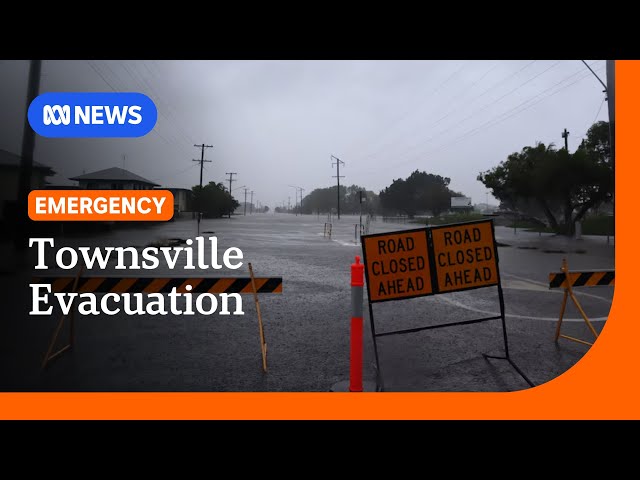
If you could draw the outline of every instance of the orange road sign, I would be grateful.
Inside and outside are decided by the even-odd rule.
[[[470,289],[495,285],[499,284],[496,249],[491,221],[489,221],[438,227],[431,227],[434,257],[434,265],[439,293]]]
[[[430,264],[428,254],[428,245],[426,229],[422,229],[384,234],[363,236],[363,249],[366,260],[366,269],[369,297],[370,302],[404,299],[428,295],[433,293]]]

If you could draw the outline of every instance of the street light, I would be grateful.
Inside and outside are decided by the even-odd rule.
[[[359,196],[360,216],[359,222],[360,232],[361,237],[362,235],[363,228],[362,221],[362,204],[366,202],[367,198],[366,195],[366,191],[360,190],[359,191]]]
[[[244,184],[243,186],[237,187],[231,190],[230,190],[229,194],[233,199],[232,192],[242,188],[245,188]],[[231,211],[229,214],[229,218],[231,218]]]
[[[294,209],[296,209],[296,217],[298,213],[297,210],[298,200],[298,196],[297,194],[299,189],[300,191],[300,205],[301,207],[302,197],[302,192],[305,190],[302,188],[297,186],[291,185],[288,186],[296,189],[295,194],[296,194],[294,206]]]

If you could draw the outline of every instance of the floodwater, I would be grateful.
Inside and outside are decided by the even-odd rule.
[[[359,215],[332,219],[332,237],[324,236],[327,215],[257,214],[201,221],[201,236],[217,238],[217,253],[205,248],[204,261],[209,265],[213,253],[221,263],[225,250],[235,246],[244,253],[240,269],[184,270],[186,255],[179,256],[175,269],[169,269],[163,260],[156,270],[117,270],[113,259],[105,270],[87,271],[86,276],[176,276],[180,277],[247,276],[249,261],[257,277],[283,277],[283,294],[259,294],[267,346],[268,372],[263,373],[256,308],[252,295],[242,295],[244,315],[142,316],[112,315],[86,316],[76,315],[74,348],[51,363],[45,371],[39,368],[59,316],[33,316],[28,313],[33,302],[29,284],[32,271],[20,276],[2,276],[5,311],[0,328],[0,390],[12,391],[328,391],[335,383],[348,379],[351,306],[350,265],[362,251],[358,241]],[[612,269],[614,265],[613,239],[590,237],[577,240],[496,227],[509,345],[512,359],[535,385],[543,383],[568,370],[590,347],[561,339],[556,345],[553,339],[563,291],[548,289],[548,273],[559,270],[563,258],[567,258],[571,269]],[[529,386],[506,361],[485,359],[482,354],[503,355],[504,349],[501,321],[494,320],[481,323],[428,330],[410,334],[379,337],[377,343],[385,391],[514,391]],[[500,313],[496,286],[479,289],[372,305],[377,333],[482,318]],[[47,249],[47,264],[55,265],[55,251],[63,246],[138,247],[177,244],[197,236],[197,222],[187,217],[163,224],[122,226],[102,234],[55,237],[55,249]],[[613,287],[597,287],[581,290],[577,295],[599,332],[605,324],[613,296]],[[365,288],[364,380],[376,380],[375,360]],[[562,332],[591,341],[592,337],[575,308],[569,304]],[[414,224],[396,224],[373,221],[370,234],[420,227]],[[50,269],[45,274],[73,275],[74,270]],[[64,328],[59,344],[63,345],[68,331]],[[195,249],[194,262],[200,261]]]

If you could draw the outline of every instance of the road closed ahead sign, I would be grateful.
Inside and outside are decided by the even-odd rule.
[[[495,243],[491,220],[481,222],[431,228],[432,241],[434,253],[435,269],[439,292],[446,292],[490,286],[499,284]]]
[[[425,229],[376,235],[362,237],[368,288],[370,302],[376,302],[409,298],[433,294],[428,251],[427,233]]]

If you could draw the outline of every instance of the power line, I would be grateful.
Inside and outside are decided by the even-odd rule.
[[[158,106],[158,112],[159,116],[165,119],[167,123],[172,125],[172,131],[167,133],[170,138],[168,141],[166,136],[161,134],[158,130],[161,124],[154,128],[154,132],[160,136],[167,144],[173,147],[176,146],[186,149],[186,143],[190,143],[193,141],[190,136],[183,134],[183,141],[171,132],[182,130],[179,126],[169,118],[165,112],[167,111],[162,101],[162,96],[158,95],[150,84],[136,72],[136,76],[134,76],[132,69],[129,68],[125,62],[117,63],[127,74],[131,81],[126,83],[115,70],[111,67],[107,61],[103,61],[103,65],[110,72],[112,76],[118,79],[118,83],[123,86],[118,91],[124,91],[129,89],[128,85],[132,83],[142,91],[146,91],[150,96],[154,97],[154,101]],[[143,80],[147,84],[146,88],[139,79]]]
[[[168,117],[168,110],[165,106],[161,96],[157,95],[154,89],[146,82],[147,86],[146,89],[140,79],[144,81],[137,71],[135,77],[133,71],[134,71],[133,67],[130,69],[126,62],[121,62],[120,65],[135,84],[143,90],[148,92],[150,96],[155,97],[155,101],[158,105],[158,112],[166,121],[172,125],[172,130],[173,142],[178,144],[183,143],[190,143],[194,140],[189,139],[188,136],[182,133],[183,137],[182,141],[175,133],[180,133],[180,127]]]
[[[192,164],[187,167],[173,173],[162,175],[164,176],[156,177],[151,180],[156,181],[157,181],[172,177],[178,176],[193,168],[197,166],[196,164]]]
[[[606,95],[601,102],[598,109],[597,113],[593,120],[587,125],[583,131],[585,132],[580,135],[581,136],[576,137],[577,142],[578,141],[586,137],[590,127],[594,124],[595,124],[601,111],[602,107],[607,99]]]
[[[97,66],[96,62],[90,61],[85,61],[94,71],[105,83],[113,91],[117,93],[122,91],[127,88],[118,88],[114,87],[113,83],[108,80],[102,72]],[[157,127],[152,130],[151,134],[154,133],[162,139],[166,144],[170,146],[174,146],[174,142],[169,141],[165,136],[160,133]],[[120,83],[124,86],[125,85],[122,79],[113,71],[109,65],[106,62],[102,64],[111,72],[112,76],[118,79],[118,83]]]
[[[434,139],[450,131],[454,128],[465,122],[479,113],[494,105],[532,81],[550,70],[559,64],[562,61],[557,61],[549,67],[535,75],[508,92],[477,110],[472,113],[459,122],[455,123],[448,128],[433,135],[413,146],[403,151],[399,156],[401,157]]]
[[[537,60],[534,60],[507,77],[485,90],[478,96],[463,106],[468,107],[473,103],[490,91],[495,89],[498,86],[502,84],[506,81],[516,76],[530,66],[537,62]],[[446,118],[457,109],[454,109],[453,111],[441,118],[428,127],[429,129],[435,127],[440,124],[442,120]],[[484,109],[480,109],[465,119],[458,123],[461,123],[483,110]],[[486,105],[490,106],[505,97],[504,96],[499,99]],[[441,133],[446,133],[446,130],[443,132]],[[514,90],[516,90],[520,87],[518,87]]]
[[[477,101],[485,95],[519,74],[537,62],[537,60],[533,60],[514,72],[502,78],[487,88],[473,99],[463,106],[468,107]],[[438,125],[451,114],[459,109],[456,108],[443,117],[435,121],[432,125],[426,128],[432,128]],[[359,161],[365,160],[379,154],[382,149],[359,159]],[[480,111],[478,111],[463,120],[463,122],[467,120]],[[421,142],[414,147],[421,145]],[[480,78],[483,78],[488,72]],[[405,150],[405,153],[409,151],[411,150]],[[477,84],[480,79],[478,79]],[[433,137],[428,138],[432,139]]]
[[[430,95],[418,102],[412,102],[411,106],[401,114],[386,125],[383,129],[378,129],[383,131],[383,136],[390,131],[390,128],[400,123],[416,110],[417,106],[423,104],[430,99],[455,76],[468,66],[468,63],[463,63],[460,67],[452,73],[440,84],[432,91]],[[353,148],[354,144],[352,144],[345,150],[348,152]],[[381,149],[385,149],[384,145]]]
[[[492,118],[480,125],[469,130],[460,136],[457,137],[450,142],[443,144],[431,153],[439,152],[444,147],[449,145],[456,144],[465,139],[475,134],[484,129],[492,127],[528,109],[564,89],[587,77],[581,71],[577,71],[548,88],[513,107]],[[534,101],[545,93],[564,83],[577,75],[581,75],[576,81],[566,85],[546,96],[544,96],[537,101]],[[416,158],[414,156],[410,161]]]
[[[183,122],[176,118],[174,110],[164,96],[159,95],[157,91],[142,74],[139,69],[136,68],[134,63],[131,68],[144,83],[159,101],[166,106],[165,110],[169,119],[175,128],[189,143],[193,143],[193,139],[182,127]],[[147,70],[153,78],[154,76],[147,67]],[[141,61],[138,65],[142,64],[146,67]]]
[[[543,91],[498,115],[478,126],[469,130],[461,135],[429,152],[424,152],[419,155],[432,155],[449,148],[486,129],[497,125],[523,112],[558,93],[563,90],[587,78],[590,75],[580,70],[570,75]],[[391,165],[395,167],[416,161],[417,155],[405,161],[399,162]],[[554,89],[565,82],[578,75],[576,80],[553,91],[552,91]],[[373,171],[369,170],[365,174],[375,173],[380,170]],[[545,96],[541,96],[548,91],[552,92]],[[388,164],[385,168],[389,168]]]
[[[567,88],[583,80],[590,75],[587,74],[580,77],[573,82],[564,86],[523,108],[508,115],[503,118],[500,117],[530,102],[532,99],[526,101],[502,114],[467,132],[448,143],[443,144],[438,148],[429,153],[431,154],[439,152],[446,148],[454,145],[476,134],[480,131],[497,125],[505,121],[510,118],[523,112]],[[564,80],[542,92],[543,93],[564,82]],[[539,93],[535,98],[541,95]],[[409,161],[415,160],[415,156],[414,158]],[[576,74],[569,76],[571,77]]]
[[[476,85],[498,66],[497,62],[488,70],[469,86],[463,86],[464,91],[462,95],[458,95],[454,94],[453,97],[458,98],[452,102],[455,103],[458,101]],[[397,138],[404,136],[406,136],[406,133],[394,136],[397,139],[386,143],[372,153],[358,159],[358,163],[362,161],[377,155],[389,147],[398,143]],[[455,72],[432,93],[431,97],[454,76],[460,72],[465,67],[462,67]],[[400,120],[404,120],[408,115],[406,115],[398,121],[389,125],[389,126],[393,126],[399,123]],[[454,110],[448,113],[443,117],[440,118],[436,123],[449,116]],[[411,130],[409,133],[413,133],[419,128],[425,128],[421,125]],[[419,103],[424,103],[424,101]]]
[[[117,92],[117,89],[113,87],[113,86],[103,75],[97,68],[90,59],[87,63],[95,72],[95,73],[99,75],[102,80],[115,92]]]
[[[606,100],[606,96],[605,96],[600,104],[600,106],[596,115],[590,125],[590,126],[594,124],[596,121]]]
[[[529,109],[547,99],[555,95],[561,91],[583,80],[589,76],[588,74],[584,74],[574,81],[557,89],[557,90],[522,108],[501,119],[494,119],[471,131],[472,135],[476,133],[475,130],[484,129],[483,127],[490,128]],[[530,99],[504,113],[508,113],[530,102],[533,99]],[[534,99],[538,97],[543,93],[564,82],[562,81],[550,88],[545,90],[534,97]],[[495,122],[493,123],[487,126],[487,124],[492,122]],[[471,136],[466,134],[465,134],[467,136]]]

